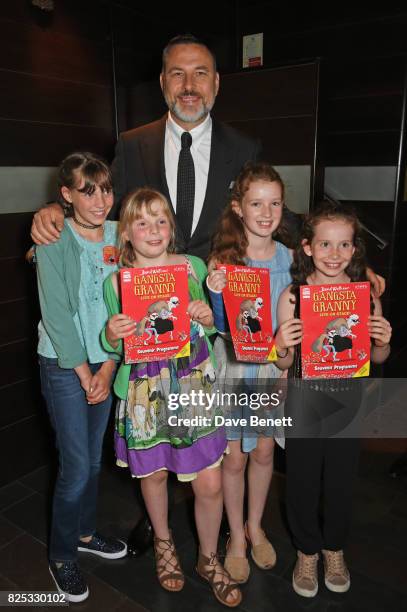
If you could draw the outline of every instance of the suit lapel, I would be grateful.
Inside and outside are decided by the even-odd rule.
[[[221,132],[222,128],[215,120],[212,120],[211,152],[210,157],[207,186],[201,214],[196,228],[191,238],[192,242],[197,237],[204,228],[208,226],[208,219],[213,217],[214,215],[219,216],[219,186],[224,184],[226,176],[230,176],[229,167],[233,160],[233,151],[231,147],[226,144]]]
[[[166,179],[165,170],[164,150],[165,140],[165,131],[167,114],[155,125],[154,130],[144,135],[141,144],[141,153],[145,170],[146,184],[153,186],[165,195],[169,202],[173,212],[175,214],[171,200]]]

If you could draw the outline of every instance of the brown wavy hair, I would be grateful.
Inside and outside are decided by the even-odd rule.
[[[217,231],[213,237],[211,251],[209,259],[221,263],[236,265],[244,265],[248,244],[247,236],[243,222],[233,209],[233,202],[242,203],[244,196],[252,182],[258,181],[277,182],[281,185],[283,202],[284,201],[285,187],[280,175],[268,162],[247,162],[241,170],[234,183],[229,200],[220,219]],[[288,233],[284,218],[285,205],[284,204],[282,220],[279,227],[272,237],[279,239],[283,242]]]
[[[152,204],[157,201],[161,202],[163,206],[164,212],[169,221],[171,230],[171,239],[166,252],[175,252],[175,221],[169,204],[165,196],[158,191],[148,187],[143,187],[129,194],[125,199],[121,207],[118,229],[120,256],[120,264],[125,267],[131,267],[136,260],[132,244],[124,238],[124,233],[133,222],[142,217],[144,207],[150,215],[156,216],[152,209]]]
[[[291,270],[291,274],[293,282],[291,292],[297,296],[299,286],[307,283],[307,278],[314,272],[315,268],[312,258],[305,254],[302,244],[305,241],[310,244],[315,235],[315,229],[318,224],[326,220],[340,220],[350,224],[353,230],[353,243],[355,250],[351,261],[345,270],[346,273],[352,282],[366,280],[366,254],[365,245],[362,234],[363,230],[354,209],[350,208],[345,208],[341,205],[333,203],[328,200],[324,200],[319,204],[317,208],[304,218],[301,234],[301,240],[294,252],[294,258]]]
[[[58,186],[60,191],[63,186],[72,189],[78,184],[78,178],[84,178],[84,186],[79,190],[89,195],[93,193],[97,185],[103,190],[112,191],[112,177],[110,169],[106,161],[94,153],[78,151],[70,154],[61,162],[58,171]],[[58,200],[64,206],[67,218],[73,215],[73,205],[60,194]]]

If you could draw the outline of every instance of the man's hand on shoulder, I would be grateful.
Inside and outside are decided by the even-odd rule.
[[[64,213],[61,205],[55,202],[39,209],[34,215],[31,228],[31,237],[34,243],[38,245],[46,245],[56,242],[59,238],[64,225]]]

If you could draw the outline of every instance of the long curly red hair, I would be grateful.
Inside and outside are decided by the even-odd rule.
[[[281,185],[283,201],[284,199],[284,184],[279,174],[269,163],[263,162],[247,162],[238,175],[234,183],[229,200],[220,219],[217,230],[213,238],[209,261],[235,265],[244,265],[248,245],[248,241],[244,225],[241,219],[236,213],[233,208],[233,202],[242,203],[244,196],[252,182],[258,181],[277,182]],[[287,231],[284,222],[284,208],[283,210],[283,217],[279,227],[273,237],[280,237],[283,242],[284,235]]]

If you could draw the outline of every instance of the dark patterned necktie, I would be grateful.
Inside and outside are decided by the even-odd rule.
[[[193,159],[190,149],[192,142],[192,135],[188,132],[183,132],[181,136],[181,149],[178,162],[177,183],[177,192],[176,215],[178,224],[181,229],[185,239],[188,242],[191,236],[195,193],[195,172]]]

